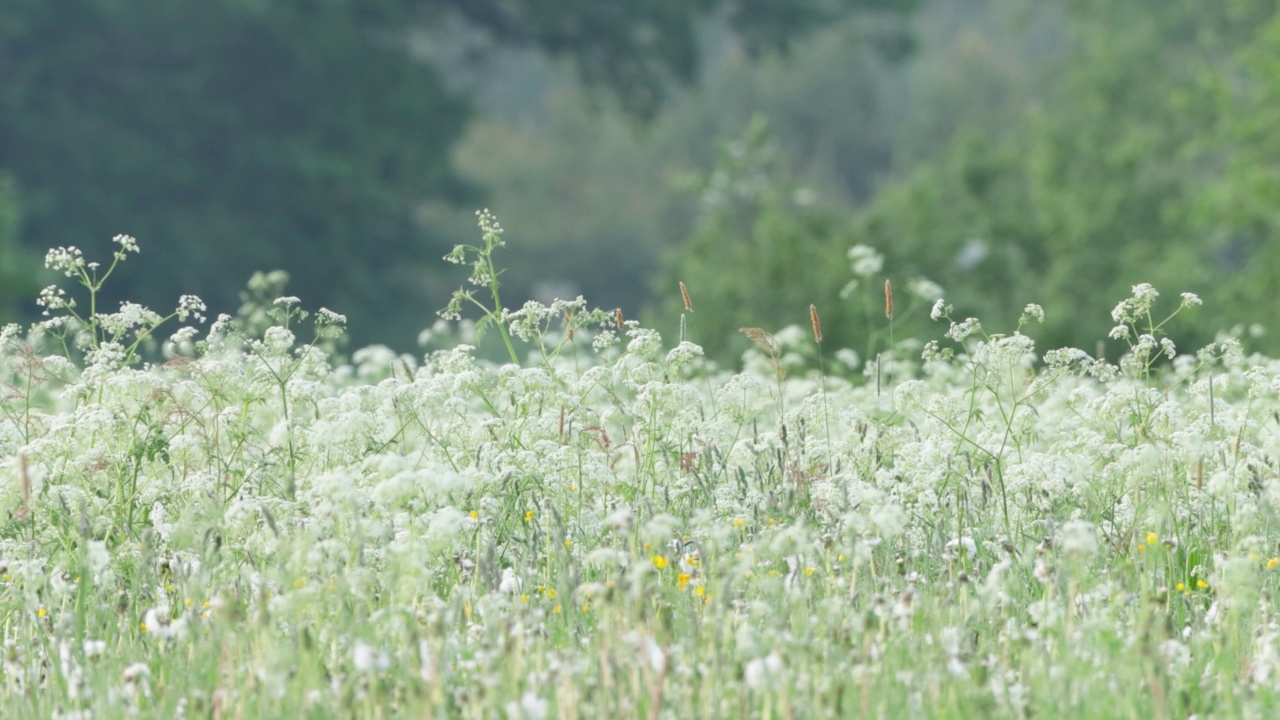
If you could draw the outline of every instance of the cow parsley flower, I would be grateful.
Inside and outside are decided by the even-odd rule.
[[[870,246],[858,244],[851,247],[847,252],[851,273],[858,277],[869,278],[880,273],[883,267],[884,260],[883,256]]]
[[[518,704],[514,701],[506,703],[505,709],[508,720],[545,720],[549,711],[549,701],[540,697],[531,690],[523,694]]]
[[[133,236],[125,234],[118,234],[113,237],[113,242],[120,246],[116,253],[117,259],[123,259],[125,253],[131,252],[136,254],[140,252],[137,241]]]
[[[66,277],[74,277],[83,273],[86,268],[86,263],[82,251],[73,246],[68,247],[59,247],[46,252],[45,265],[49,269],[63,272]]]
[[[387,670],[392,666],[391,657],[387,652],[357,639],[353,646],[352,653],[352,665],[355,671],[362,674],[379,672]]]
[[[945,335],[956,342],[962,342],[976,332],[981,332],[981,324],[979,320],[971,317],[959,323],[952,323],[949,329]]]
[[[1090,556],[1097,552],[1098,546],[1096,527],[1093,523],[1084,521],[1070,521],[1063,526],[1062,549],[1064,553],[1077,555]]]
[[[776,682],[776,676],[782,671],[782,659],[775,650],[764,657],[754,659],[748,662],[744,669],[744,681],[748,688],[754,691],[764,690],[769,684]]]
[[[189,316],[194,316],[198,322],[204,322],[206,319],[203,313],[207,310],[206,304],[197,296],[188,294],[180,296],[176,312],[177,318],[180,322],[185,322]]]

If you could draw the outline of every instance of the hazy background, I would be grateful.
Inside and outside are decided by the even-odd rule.
[[[1110,327],[1109,309],[1137,282],[1153,282],[1173,309],[1179,291],[1197,291],[1207,303],[1173,330],[1188,350],[1235,323],[1259,323],[1272,332],[1250,341],[1256,349],[1280,351],[1274,287],[1280,278],[1280,19],[1275,2],[1242,0],[311,0],[6,0],[0,4],[0,320],[31,319],[35,292],[56,278],[36,271],[47,247],[72,244],[106,260],[114,233],[133,233],[144,248],[109,286],[108,310],[125,297],[167,312],[183,292],[203,296],[213,312],[234,313],[251,272],[284,268],[292,277],[286,293],[348,315],[354,346],[378,342],[409,351],[466,272],[439,259],[456,243],[475,241],[474,210],[491,207],[506,228],[504,301],[584,294],[591,303],[673,329],[679,310],[678,279],[688,284],[695,306],[688,332],[714,356],[730,359],[746,345],[736,329],[806,323],[809,303],[819,306],[829,342],[873,353],[886,340],[880,287],[890,277],[898,289],[897,338],[929,332],[930,280],[965,315],[979,315],[991,330],[1010,330],[1026,302],[1042,303],[1049,319],[1030,333],[1046,348],[1071,344],[1092,351]],[[884,268],[853,287],[847,252],[856,243],[885,255]]]

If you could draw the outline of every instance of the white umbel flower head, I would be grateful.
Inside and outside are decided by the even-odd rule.
[[[499,586],[499,592],[506,594],[517,594],[521,592],[522,586],[522,580],[517,575],[514,569],[508,567],[503,570],[502,579]]]
[[[775,675],[781,671],[782,667],[781,657],[775,651],[762,658],[757,658],[747,663],[744,672],[744,679],[748,688],[752,690],[762,690],[768,685]]]

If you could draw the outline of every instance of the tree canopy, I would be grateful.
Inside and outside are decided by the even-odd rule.
[[[707,347],[741,349],[736,330],[752,315],[766,329],[805,323],[806,296],[838,322],[823,324],[834,346],[868,347],[869,339],[883,342],[883,320],[861,321],[855,311],[874,302],[874,286],[858,297],[840,295],[852,273],[841,262],[841,252],[862,244],[883,255],[883,275],[901,287],[914,277],[939,283],[960,317],[977,316],[994,332],[1011,332],[1028,302],[1046,310],[1044,326],[1024,329],[1045,347],[1079,346],[1092,353],[1111,327],[1110,310],[1139,283],[1153,284],[1173,308],[1184,290],[1200,295],[1208,308],[1167,329],[1183,351],[1195,351],[1226,329],[1217,318],[1273,326],[1272,300],[1279,275],[1280,214],[1276,209],[1280,149],[1274,129],[1280,103],[1276,80],[1280,14],[1272,0],[1208,4],[1193,1],[1112,3],[1101,0],[1069,4],[1051,22],[1050,53],[1021,55],[1021,73],[1034,81],[1010,87],[1016,100],[1001,117],[975,109],[948,116],[953,135],[887,174],[864,206],[854,211],[798,205],[785,194],[766,193],[709,214],[672,263],[665,286],[678,277],[704,296],[694,326]],[[771,261],[729,273],[720,260],[749,245]],[[897,314],[898,339],[927,330],[927,303],[911,318]],[[957,93],[974,88],[973,75],[950,75],[943,69],[934,77],[955,79]],[[1249,338],[1257,349],[1280,348],[1280,335]],[[1121,339],[1103,349],[1113,357],[1126,349]],[[764,176],[786,179],[785,164]],[[677,315],[677,300],[668,299],[668,316]],[[1037,3],[1010,3],[1026,11]]]
[[[278,0],[66,0],[12,0],[0,6],[0,63],[6,74],[0,89],[0,171],[10,175],[21,212],[15,234],[27,248],[91,244],[121,231],[136,235],[147,252],[114,291],[159,308],[186,292],[197,292],[219,310],[233,310],[237,293],[253,270],[283,268],[293,275],[290,292],[349,314],[359,342],[381,335],[381,320],[422,298],[422,280],[414,271],[447,250],[416,226],[413,214],[425,199],[479,205],[482,190],[458,179],[449,154],[471,116],[470,88],[453,87],[429,51],[438,38],[465,29],[478,45],[525,45],[571,60],[590,84],[614,92],[626,108],[640,115],[653,113],[671,82],[692,80],[698,63],[698,30],[704,18],[725,15],[753,51],[784,47],[807,29],[856,7],[887,8],[894,0],[691,0],[680,3],[583,0]]]

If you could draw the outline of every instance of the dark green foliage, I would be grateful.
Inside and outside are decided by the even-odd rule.
[[[521,0],[422,0],[417,6],[452,9],[503,44],[530,44],[556,55],[577,59],[580,72],[588,84],[616,88],[624,107],[641,114],[651,114],[661,102],[673,78],[685,82],[693,80],[700,53],[698,31],[703,18],[723,13],[750,53],[787,49],[796,38],[857,8],[897,12],[914,5],[914,0],[707,0]]]
[[[998,134],[965,134],[939,157],[882,192],[857,221],[854,238],[885,250],[890,267],[918,264],[943,285],[961,315],[976,314],[997,328],[1010,326],[1026,302],[1042,303],[1048,312],[1044,329],[1035,334],[1045,347],[1071,345],[1091,350],[1112,324],[1108,311],[1138,283],[1150,282],[1169,297],[1186,290],[1201,294],[1219,316],[1242,318],[1248,309],[1229,302],[1218,289],[1244,281],[1190,213],[1232,141],[1218,134],[1211,79],[1234,74],[1221,33],[1243,42],[1251,32],[1230,22],[1220,6],[1181,2],[1162,5],[1158,14],[1127,4],[1083,4],[1067,24],[1067,51],[1043,71],[1051,80],[1015,122]],[[1185,351],[1211,340],[1218,324],[1176,327],[1173,334]],[[966,271],[955,266],[956,253],[971,237],[983,241],[987,257]]]
[[[630,110],[651,114],[671,80],[690,80],[697,66],[699,21],[726,8],[752,48],[780,46],[793,34],[872,0],[786,0],[655,2],[444,0],[141,0],[125,3],[108,0],[11,0],[0,5],[0,169],[12,173],[23,190],[23,220],[17,233],[27,248],[104,243],[115,233],[130,233],[140,240],[145,254],[113,288],[115,293],[164,310],[183,292],[203,295],[214,312],[234,310],[236,294],[254,270],[285,269],[294,280],[288,292],[349,315],[356,342],[380,340],[406,345],[413,331],[432,322],[422,271],[447,251],[446,242],[426,236],[414,215],[425,201],[479,205],[479,192],[456,177],[449,152],[470,118],[469,88],[452,88],[431,55],[440,38],[465,32],[503,45],[526,45],[574,60],[591,83],[612,89]]]
[[[403,259],[420,253],[409,216],[414,204],[426,195],[465,196],[447,164],[446,149],[466,121],[467,105],[430,68],[412,63],[390,42],[373,42],[354,5],[326,2],[304,12],[288,4],[183,0],[124,4],[94,0],[53,3],[19,0],[0,9],[0,23],[11,29],[0,43],[7,78],[0,93],[0,165],[16,175],[26,192],[21,238],[28,247],[93,246],[122,231],[138,236],[146,252],[113,292],[165,310],[185,291],[202,295],[218,310],[233,311],[236,294],[255,269],[293,268],[293,293],[370,320],[397,307],[398,299],[384,278]]]
[[[1207,308],[1180,318],[1168,331],[1183,352],[1193,352],[1237,322],[1259,322],[1275,333],[1275,286],[1280,280],[1278,204],[1280,148],[1275,129],[1279,113],[1280,18],[1274,3],[1254,0],[1214,5],[1184,0],[1171,3],[1084,2],[1071,5],[1066,17],[1054,18],[1059,49],[1020,71],[1037,82],[1007,86],[1021,101],[1002,116],[974,108],[953,119],[960,131],[885,181],[863,210],[840,219],[765,196],[733,225],[712,212],[691,240],[686,258],[676,260],[674,272],[694,288],[703,281],[727,304],[699,303],[693,327],[716,346],[752,313],[766,330],[804,321],[802,300],[783,288],[801,286],[822,311],[828,336],[840,337],[826,319],[841,312],[824,307],[849,276],[836,277],[840,252],[855,244],[871,245],[885,256],[884,275],[895,280],[921,275],[941,284],[958,317],[978,316],[992,333],[1010,331],[1028,302],[1045,306],[1046,323],[1026,330],[1045,349],[1071,345],[1093,352],[1112,324],[1109,311],[1139,283],[1151,283],[1164,294],[1165,310],[1176,308],[1178,292],[1191,291],[1204,298]],[[921,330],[936,338],[943,329],[899,324],[898,340]],[[1258,350],[1280,347],[1274,338],[1252,341]],[[1114,341],[1104,351],[1113,357],[1125,347]],[[851,330],[854,334],[875,332],[875,322]],[[896,135],[904,156],[916,148]],[[750,263],[734,254],[749,246]],[[914,323],[921,318],[902,314],[898,320]]]
[[[21,216],[17,186],[12,177],[0,173],[0,324],[13,320],[6,312],[18,303],[32,298],[38,289],[37,284],[29,270],[24,269],[34,266],[38,261],[31,253],[25,252],[18,246],[17,239]]]
[[[808,305],[816,304],[824,316],[827,333],[838,346],[848,345],[853,335],[841,331],[847,327],[835,295],[848,276],[842,247],[831,241],[839,220],[832,212],[813,206],[804,189],[786,179],[779,165],[778,152],[764,119],[756,118],[739,139],[725,143],[714,171],[700,181],[701,215],[698,226],[684,248],[676,270],[659,289],[673,315],[682,305],[677,282],[684,282],[692,296],[694,312],[686,317],[687,338],[704,346],[720,359],[740,353],[749,343],[737,330],[743,327],[759,327],[771,332],[789,324],[808,324]]]
[[[1273,351],[1280,348],[1280,324],[1277,320],[1277,286],[1280,282],[1280,137],[1276,130],[1280,125],[1280,17],[1271,1],[1253,0],[1235,3],[1233,21],[1256,31],[1254,42],[1228,45],[1238,72],[1213,78],[1213,110],[1220,114],[1217,137],[1225,148],[1216,155],[1226,172],[1201,189],[1195,205],[1195,224],[1203,230],[1219,265],[1234,276],[1234,281],[1215,288],[1214,296],[1239,312],[1236,321],[1259,323],[1269,331],[1265,347]]]
[[[854,278],[847,252],[857,241],[847,218],[820,201],[812,190],[793,180],[767,123],[757,116],[738,139],[724,143],[714,170],[698,181],[701,217],[687,244],[674,253],[655,290],[661,296],[667,317],[677,316],[683,307],[677,284],[684,281],[692,297],[694,311],[685,317],[686,338],[703,346],[710,357],[732,364],[750,344],[740,328],[760,328],[771,333],[793,324],[810,334],[809,305],[815,305],[820,315],[826,349],[851,348],[868,361],[889,347],[889,321],[885,314],[884,281],[889,278],[895,285],[894,331],[901,338],[924,332],[930,302],[910,291],[917,279],[926,278],[931,266],[923,263],[886,263],[882,273]]]

